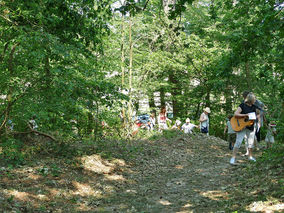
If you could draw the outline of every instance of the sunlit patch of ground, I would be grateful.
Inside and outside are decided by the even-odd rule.
[[[263,202],[264,201],[257,201],[259,202],[254,202],[248,206],[247,210],[251,212],[263,212],[267,213],[280,212],[284,212],[284,203],[275,203],[271,201],[267,201]]]
[[[217,190],[213,191],[201,192],[201,194],[202,196],[207,197],[212,200],[227,200],[228,198],[228,193],[223,191],[218,191]]]
[[[270,187],[259,189],[264,186],[254,182],[255,176],[251,177],[252,181],[248,183],[246,178],[242,179],[248,165],[255,166],[242,157],[238,157],[241,167],[231,167],[228,162],[230,154],[227,142],[215,138],[201,135],[187,136],[178,135],[177,138],[166,139],[162,138],[156,141],[138,141],[139,145],[143,144],[143,148],[130,160],[114,159],[106,159],[95,153],[81,157],[76,157],[76,162],[71,162],[66,159],[37,159],[33,166],[25,166],[15,169],[2,168],[0,175],[0,207],[8,212],[31,212],[35,210],[39,212],[157,212],[169,213],[176,212],[182,213],[197,212],[231,212],[235,211],[268,212],[284,211],[284,204],[279,200],[273,198],[266,200]],[[265,179],[260,181],[266,181],[277,186],[279,179],[275,172],[281,174],[281,166],[273,172],[268,173]],[[256,197],[260,191],[265,201],[251,201]]]

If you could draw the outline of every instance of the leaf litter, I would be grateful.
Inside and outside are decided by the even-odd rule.
[[[5,212],[230,212],[234,211],[243,212],[280,212],[284,210],[283,195],[279,190],[275,190],[281,181],[280,175],[284,168],[278,167],[268,173],[264,172],[259,175],[253,175],[247,171],[256,164],[248,162],[245,157],[239,157],[240,166],[232,167],[229,163],[231,153],[228,149],[228,143],[220,138],[198,134],[194,135],[184,135],[178,134],[174,137],[168,138],[163,137],[155,140],[139,140],[131,141],[132,146],[142,146],[141,151],[136,152],[132,158],[104,158],[98,153],[93,153],[72,159],[46,157],[37,159],[29,164],[18,168],[9,168],[1,167],[0,198],[0,208]],[[121,149],[112,149],[113,153],[119,152],[120,156],[124,156]],[[263,151],[257,151],[256,157],[260,156]]]

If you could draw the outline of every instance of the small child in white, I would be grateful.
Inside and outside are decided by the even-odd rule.
[[[267,144],[267,148],[270,148],[273,143],[275,142],[274,137],[276,134],[276,124],[273,122],[268,122],[268,128],[265,140]]]
[[[181,130],[180,129],[181,121],[180,120],[176,120],[175,124],[173,125],[171,129]]]
[[[35,130],[39,127],[38,126],[35,120],[36,118],[35,114],[34,116],[32,116],[31,120],[28,121],[30,122],[28,122],[30,126],[30,128]]]
[[[182,129],[185,134],[192,134],[193,127],[194,129],[195,127],[198,128],[198,126],[191,123],[190,124],[190,119],[188,118],[187,117],[186,121],[187,122],[182,125]]]

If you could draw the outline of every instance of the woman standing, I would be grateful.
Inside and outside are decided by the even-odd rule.
[[[166,121],[169,120],[170,122],[172,121],[168,119],[166,114],[166,108],[164,107],[162,107],[158,117],[159,130],[164,130],[168,129],[168,127]]]
[[[200,128],[201,132],[206,134],[209,135],[209,119],[208,114],[211,113],[210,109],[211,108],[207,107],[203,110],[203,112],[200,116],[199,123],[200,121]]]
[[[240,147],[245,136],[246,136],[248,144],[248,152],[249,160],[254,161],[256,161],[254,157],[252,155],[252,149],[254,144],[255,132],[255,125],[253,124],[251,125],[246,127],[242,130],[236,133],[236,141],[233,149],[233,153],[231,158],[230,160],[230,164],[235,165],[236,159],[235,161],[236,155]],[[259,116],[259,111],[255,105],[254,104],[256,100],[255,96],[253,93],[249,93],[246,98],[244,102],[240,104],[236,111],[235,110],[234,116],[238,118],[248,118],[251,113],[255,115],[254,117],[260,119]]]

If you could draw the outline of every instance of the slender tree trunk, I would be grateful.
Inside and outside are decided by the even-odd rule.
[[[159,106],[163,107],[166,106],[165,99],[165,93],[164,88],[160,88],[160,103],[161,105]]]
[[[283,125],[279,127],[283,129],[280,129],[280,133],[282,136],[280,140],[281,140],[283,144],[284,142],[284,129],[283,131],[284,125],[283,126],[284,123],[284,101],[282,101],[282,109],[280,113],[280,123]]]
[[[233,112],[232,113],[233,97],[232,99],[233,95],[233,90],[232,90],[230,85],[227,85],[227,87],[224,93],[225,99],[225,109],[226,115],[232,114]]]
[[[198,120],[199,120],[200,108],[200,104],[202,103],[198,102],[197,105],[195,115],[195,119]]]
[[[7,100],[7,106],[5,110],[4,117],[4,121],[3,119],[2,123],[0,127],[0,130],[4,127],[8,119],[9,115],[13,102],[12,98],[13,94],[13,87],[11,84],[8,89]],[[11,79],[12,78],[14,74],[14,54],[16,50],[16,48],[18,44],[14,44],[12,47],[9,57],[8,65],[8,69],[10,74]]]
[[[171,93],[172,97],[173,109],[173,113],[175,117],[176,117],[180,116],[181,112],[181,108],[179,99],[181,94],[181,88],[180,88],[178,79],[174,75],[172,72],[170,72],[169,77],[169,81],[171,82],[172,86]]]
[[[124,46],[125,29],[124,16],[122,16],[121,33],[121,88],[124,89],[125,85],[125,63]],[[122,115],[123,120],[124,126],[126,122],[125,115],[125,111],[124,102],[123,100]]]
[[[205,97],[206,107],[210,107],[211,103],[210,102],[210,89],[207,89],[206,98]]]
[[[156,105],[155,104],[154,95],[151,91],[151,94],[150,92],[148,96],[149,98],[149,105],[150,109],[155,109]]]
[[[132,78],[133,60],[133,49],[132,32],[132,18],[130,15],[129,20],[129,88],[129,94],[128,111],[128,120],[131,121],[133,112],[132,105]]]
[[[248,91],[251,91],[252,87],[252,83],[253,85],[250,71],[250,66],[248,60],[245,64],[245,72],[247,85]]]

